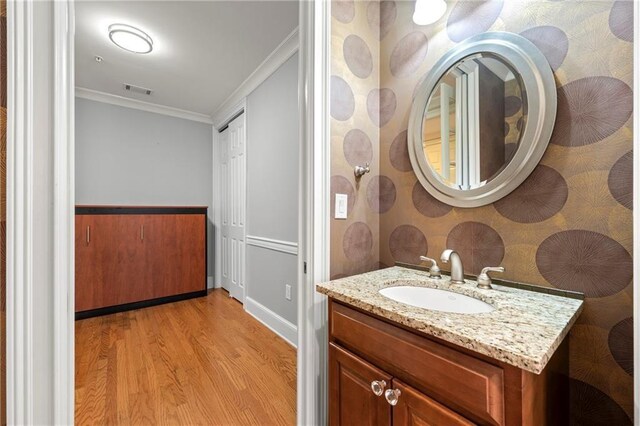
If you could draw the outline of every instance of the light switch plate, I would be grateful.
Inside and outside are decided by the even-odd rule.
[[[335,219],[347,219],[348,199],[348,194],[341,194],[337,193],[335,196],[335,216],[334,214]]]

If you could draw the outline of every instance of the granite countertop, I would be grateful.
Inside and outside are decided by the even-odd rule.
[[[442,279],[431,279],[428,273],[398,266],[318,284],[316,290],[334,299],[448,342],[537,374],[541,372],[576,320],[583,308],[582,300],[513,288],[494,284],[491,290],[476,289],[474,281],[466,280],[466,284],[452,284],[444,274]],[[461,314],[442,312],[407,305],[387,298],[378,293],[380,289],[399,285],[422,286],[448,290],[476,298],[492,305],[496,309],[490,313],[474,314]]]

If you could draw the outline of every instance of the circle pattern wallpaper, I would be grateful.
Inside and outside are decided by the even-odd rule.
[[[482,266],[505,266],[504,279],[585,293],[585,308],[572,332],[570,362],[572,423],[632,425],[633,402],[632,217],[633,192],[632,185],[633,16],[631,1],[585,0],[581,2],[524,0],[450,0],[444,17],[430,26],[417,26],[412,22],[413,2],[395,1],[332,1],[331,72],[331,134],[332,202],[336,192],[349,195],[349,218],[331,221],[331,277],[342,277],[378,269],[401,262],[418,264],[420,254],[438,258],[446,247],[460,251],[467,272],[477,274]],[[558,112],[551,143],[537,168],[519,188],[492,205],[469,209],[448,206],[433,198],[418,181],[410,163],[407,145],[408,119],[415,90],[438,59],[465,38],[488,31],[508,31],[522,35],[536,45],[547,59],[555,77],[558,95]],[[506,99],[505,139],[526,127],[524,98],[514,96]],[[353,166],[370,161],[371,172],[356,180]],[[508,153],[517,150],[517,140],[507,145]]]

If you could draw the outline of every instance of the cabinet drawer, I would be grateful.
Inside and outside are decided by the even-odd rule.
[[[504,425],[504,373],[502,368],[453,349],[332,301],[330,305],[330,336],[332,341],[336,341],[374,364],[406,382],[416,384],[427,394],[468,417],[484,423]]]

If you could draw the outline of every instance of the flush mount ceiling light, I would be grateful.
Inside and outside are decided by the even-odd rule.
[[[109,37],[112,42],[119,47],[130,52],[142,54],[150,53],[153,49],[153,41],[150,36],[141,30],[132,26],[124,24],[113,24],[108,27]]]
[[[415,9],[413,16],[414,23],[418,25],[428,25],[434,23],[438,20],[445,14],[447,7],[445,0],[416,0]]]

